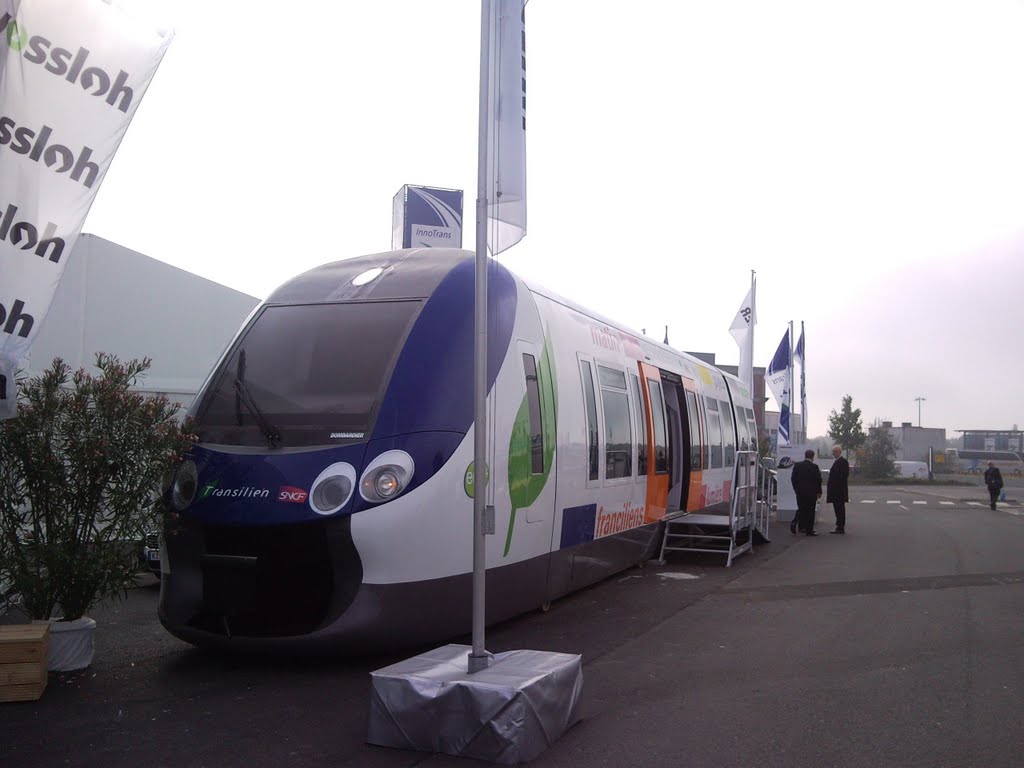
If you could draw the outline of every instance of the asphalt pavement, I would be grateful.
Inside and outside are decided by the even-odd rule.
[[[1008,484],[1011,502],[991,511],[981,487],[852,487],[846,536],[830,535],[831,508],[826,506],[815,538],[791,535],[786,524],[774,524],[771,540],[723,568],[723,557],[673,554],[666,565],[631,569],[536,612],[487,630],[487,648],[493,652],[521,648],[584,654],[583,719],[530,765],[539,766],[756,766],[762,768],[917,766],[1021,766],[1024,747],[1024,509],[1017,500],[1024,486]],[[96,661],[86,671],[53,676],[40,701],[0,704],[0,766],[119,768],[270,766],[462,767],[482,764],[472,760],[370,746],[365,743],[371,671],[412,654],[368,658],[275,660],[203,653],[166,634],[155,617],[159,587],[150,576],[124,600],[97,609]]]

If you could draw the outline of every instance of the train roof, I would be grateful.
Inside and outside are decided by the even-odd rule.
[[[731,382],[741,386],[741,381],[736,377],[705,361],[671,346],[658,341],[619,322],[606,317],[532,281],[523,279],[529,290],[619,331],[628,334],[644,344],[650,345],[661,351],[675,356],[693,365],[709,369],[726,378]]]
[[[383,252],[344,259],[319,266],[290,279],[273,291],[267,299],[267,303],[308,303],[365,300],[388,300],[429,297],[437,286],[456,264],[475,257],[472,252],[460,249],[438,248],[419,248]],[[361,284],[355,282],[358,277],[370,274],[377,269],[381,270],[379,276]],[[430,258],[422,258],[428,252]]]
[[[456,265],[475,258],[474,252],[463,249],[439,248],[417,248],[381,252],[344,259],[316,267],[288,280],[271,293],[265,302],[269,304],[313,303],[360,300],[373,301],[429,297],[438,285]],[[520,278],[530,291],[628,335],[640,342],[688,363],[711,370],[736,384],[741,384],[739,379],[706,362],[654,339],[568,299],[534,282]],[[379,275],[357,285],[355,279],[381,269]]]

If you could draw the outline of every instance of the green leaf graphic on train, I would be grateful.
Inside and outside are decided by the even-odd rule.
[[[17,22],[11,21],[6,30],[7,43],[12,51],[19,52],[24,48],[28,41],[28,35],[19,26]]]
[[[515,523],[517,510],[527,508],[535,502],[545,486],[553,463],[556,429],[556,382],[549,341],[546,336],[544,346],[536,371],[531,373],[532,356],[524,356],[527,391],[518,410],[510,437],[508,475],[511,504],[511,513],[503,557],[508,555]],[[539,408],[535,405],[531,414],[531,387],[535,387],[533,402],[539,402]]]

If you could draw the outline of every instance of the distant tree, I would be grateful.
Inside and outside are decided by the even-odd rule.
[[[771,452],[771,448],[770,441],[767,435],[762,435],[759,437],[758,444],[759,454],[761,458],[765,458],[769,456]]]
[[[888,478],[896,476],[897,472],[895,460],[898,444],[887,429],[881,428],[871,430],[859,454],[858,471],[866,478]]]
[[[831,411],[829,418],[829,428],[828,435],[849,454],[855,451],[864,444],[866,437],[863,430],[861,416],[861,409],[852,409],[852,396],[846,395],[843,399],[841,412]]]

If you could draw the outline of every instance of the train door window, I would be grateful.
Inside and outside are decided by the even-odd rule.
[[[710,456],[710,449],[709,430],[706,406],[703,396],[697,395],[697,408],[702,418],[702,422],[704,426],[702,436],[702,465],[704,469],[708,469],[712,467]]]
[[[638,375],[630,373],[630,378],[637,424],[637,476],[645,479],[648,469],[648,448],[647,421],[639,386]]]
[[[591,363],[585,360],[580,361],[586,413],[587,433],[588,480],[599,480],[599,437],[596,398]]]
[[[759,444],[758,433],[754,413],[750,408],[744,408],[743,411],[746,417],[748,431],[750,436],[750,450],[759,451]]]
[[[718,401],[714,398],[708,397],[705,401],[708,419],[708,441],[710,445],[711,459],[710,467],[714,468],[720,468],[723,466],[722,447],[722,432],[719,411]]]
[[[530,354],[524,353],[523,358],[527,399],[530,435],[531,457],[531,474],[544,474],[544,450],[539,382],[535,358]]]
[[[654,442],[653,446],[655,467],[655,472],[659,474],[666,474],[669,470],[669,461],[664,402],[660,382],[647,378],[654,428]]]
[[[696,400],[696,395],[690,391],[685,391],[688,418],[690,426],[690,445],[691,471],[699,471],[702,469],[701,450],[701,444],[699,426],[698,412]]]
[[[625,373],[621,370],[598,365],[598,369],[605,428],[605,480],[632,477],[632,448],[633,444],[628,392]]]
[[[744,451],[750,450],[751,443],[748,425],[742,408],[737,410],[736,419],[736,423],[738,438],[738,449]]]
[[[722,421],[723,437],[724,458],[723,462],[725,467],[730,467],[734,465],[735,461],[736,442],[734,424],[732,414],[731,405],[725,401],[719,401]]]

